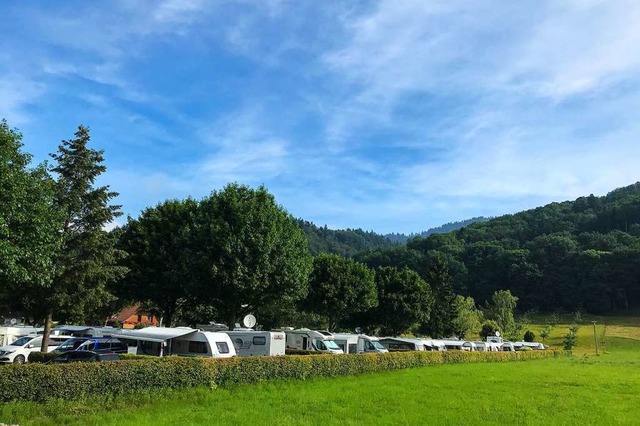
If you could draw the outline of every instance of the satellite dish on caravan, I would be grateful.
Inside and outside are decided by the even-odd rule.
[[[18,321],[17,320],[16,318],[12,318],[10,321],[11,326],[12,325],[16,325]]]
[[[250,314],[249,314],[244,317],[243,322],[244,326],[248,328],[252,328],[255,326],[257,321],[254,315]]]
[[[495,334],[497,337],[500,337],[500,332],[498,331],[496,331]]]

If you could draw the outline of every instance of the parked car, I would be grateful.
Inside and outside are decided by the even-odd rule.
[[[7,346],[0,347],[0,363],[23,363],[27,361],[30,353],[40,351],[42,343],[42,335],[27,335],[19,338]],[[48,344],[48,352],[51,352],[64,342],[69,339],[70,336],[55,336],[51,335],[49,339]]]
[[[80,362],[90,362],[113,361],[117,361],[121,359],[117,353],[108,353],[83,350],[76,351],[69,351],[54,358],[47,362],[47,364],[51,363],[55,364],[59,363]]]
[[[80,351],[110,352],[117,353],[128,353],[128,345],[116,338],[112,337],[77,337],[75,338],[70,338],[56,348],[55,352]]]

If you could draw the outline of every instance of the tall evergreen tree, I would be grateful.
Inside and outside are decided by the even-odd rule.
[[[59,230],[61,242],[61,249],[55,259],[56,271],[53,282],[43,302],[46,308],[45,326],[42,350],[46,350],[53,314],[64,313],[69,319],[79,319],[84,317],[86,310],[103,305],[114,297],[106,290],[106,285],[114,280],[121,278],[125,271],[124,267],[117,265],[123,253],[116,248],[114,236],[105,231],[105,226],[121,215],[120,206],[110,204],[111,200],[118,195],[106,186],[96,186],[97,179],[105,171],[103,151],[89,148],[90,135],[87,127],[79,126],[74,139],[63,141],[55,154],[50,154],[56,164],[51,170],[56,176],[56,190],[55,205],[62,214]]]
[[[455,295],[453,289],[451,277],[448,271],[447,264],[438,256],[429,267],[426,274],[426,281],[431,287],[433,293],[434,301],[429,320],[423,324],[420,331],[434,338],[449,337],[454,333],[455,329],[453,322],[456,314]]]

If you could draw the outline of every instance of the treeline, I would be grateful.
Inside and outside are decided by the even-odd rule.
[[[461,221],[451,222],[445,224],[437,227],[431,228],[426,231],[418,233],[413,233],[408,235],[401,233],[394,233],[386,234],[385,237],[390,241],[397,244],[405,244],[411,239],[419,237],[425,238],[433,234],[439,234],[451,232],[478,222],[485,222],[491,219],[481,216]]]
[[[398,247],[357,255],[356,259],[374,267],[391,265],[421,271],[431,258],[441,258],[447,260],[456,292],[471,296],[479,302],[488,300],[495,291],[507,288],[520,299],[519,307],[523,310],[537,309],[548,312],[557,310],[572,311],[582,309],[596,314],[640,307],[640,182],[629,186],[615,190],[603,197],[581,197],[572,202],[553,203],[542,207],[493,219],[484,223],[474,223],[455,232],[410,240],[406,247]]]
[[[392,246],[394,243],[383,236],[372,231],[366,231],[359,229],[333,230],[326,227],[328,226],[319,227],[311,222],[301,219],[296,219],[296,222],[302,230],[307,238],[309,250],[313,256],[322,253],[331,253],[346,257],[352,256],[358,253]]]

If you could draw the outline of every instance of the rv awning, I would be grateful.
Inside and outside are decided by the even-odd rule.
[[[147,327],[147,328],[136,330],[122,330],[121,332],[112,334],[115,337],[121,337],[125,339],[140,340],[154,342],[161,342],[179,337],[185,336],[200,331],[196,329],[186,328],[174,328],[152,327]]]

